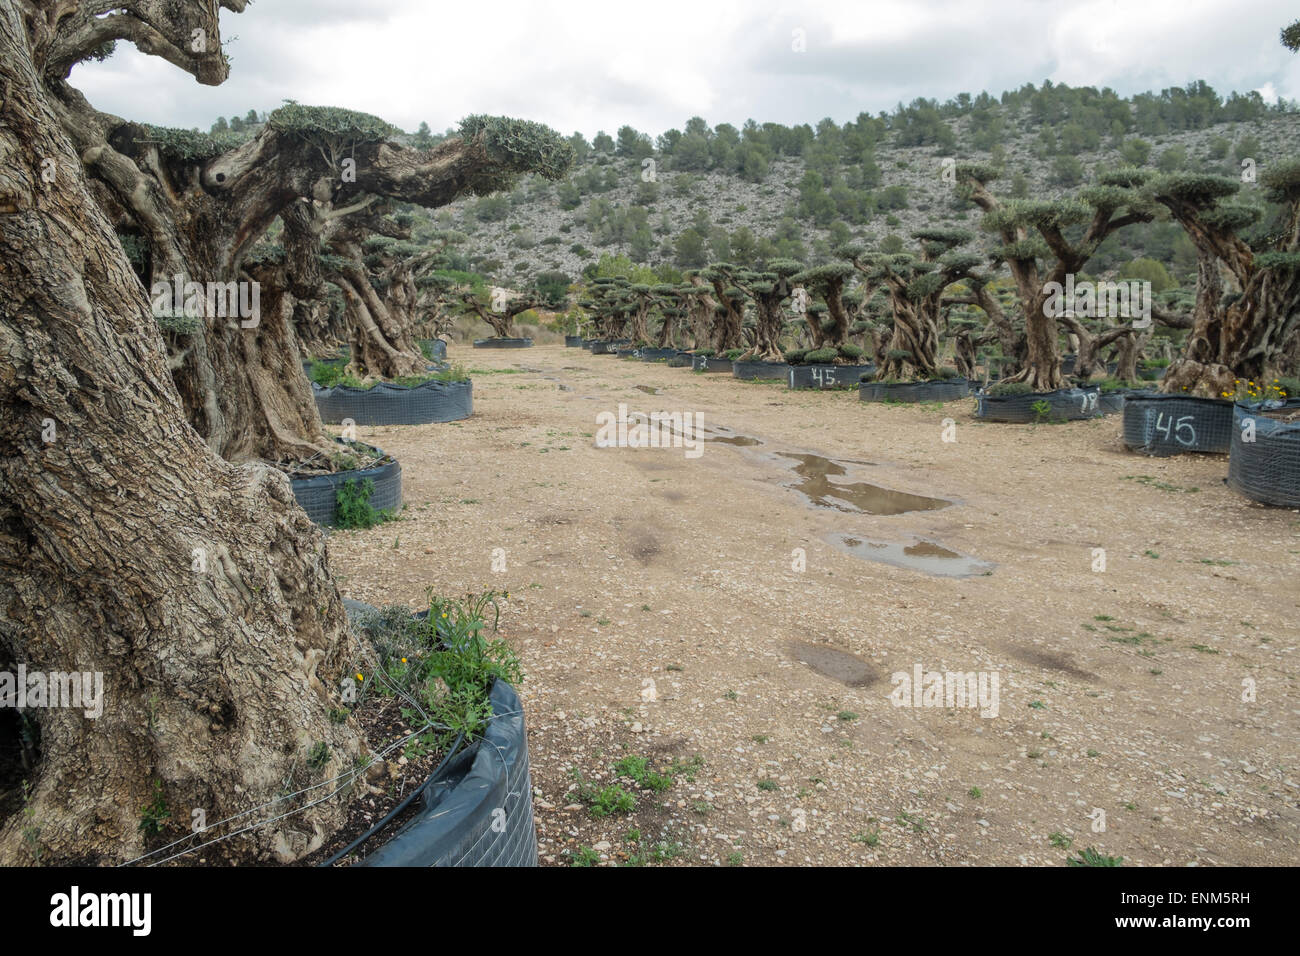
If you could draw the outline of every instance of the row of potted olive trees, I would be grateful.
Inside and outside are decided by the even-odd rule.
[[[1098,366],[1103,349],[1113,349],[1120,379],[1132,381],[1152,327],[1174,332],[1185,340],[1159,387],[1166,392],[1213,398],[1233,393],[1235,381],[1265,382],[1295,374],[1300,358],[1300,226],[1300,161],[1287,160],[1262,169],[1259,189],[1246,193],[1235,179],[1203,174],[1156,175],[1148,170],[1125,168],[1103,173],[1073,196],[1054,200],[1004,199],[993,192],[999,170],[971,163],[957,168],[959,193],[983,212],[981,225],[995,245],[976,249],[970,231],[937,228],[916,231],[912,251],[884,252],[857,243],[838,250],[839,260],[809,269],[787,259],[769,262],[759,271],[722,262],[688,275],[686,284],[651,286],[619,278],[597,278],[589,283],[582,303],[592,319],[596,337],[662,345],[679,336],[695,349],[737,352],[741,361],[784,363],[792,352],[781,344],[792,331],[811,347],[792,351],[826,356],[858,334],[876,362],[875,379],[884,382],[926,381],[940,377],[942,340],[951,337],[957,372],[972,375],[974,345],[996,344],[1002,357],[1001,380],[1034,395],[1054,392],[1067,384],[1062,341],[1068,337],[1077,352],[1072,373],[1085,379]],[[1191,309],[1172,309],[1157,303],[1144,314],[1098,315],[1100,303],[1075,311],[1058,290],[1073,289],[1102,241],[1128,225],[1152,220],[1163,211],[1185,228],[1201,261]],[[849,362],[854,358],[838,352],[829,362]]]

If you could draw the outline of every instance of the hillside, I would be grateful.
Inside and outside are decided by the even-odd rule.
[[[826,119],[813,128],[747,124],[740,132],[724,124],[710,130],[698,117],[686,125],[709,146],[708,156],[682,147],[687,137],[673,130],[655,140],[624,127],[618,141],[599,133],[590,147],[575,133],[580,159],[566,183],[552,184],[530,177],[505,196],[463,199],[438,212],[420,231],[455,230],[466,237],[454,254],[458,264],[504,284],[518,284],[542,270],[560,270],[576,278],[606,252],[652,266],[687,268],[722,259],[752,265],[779,253],[813,265],[828,260],[839,243],[854,237],[875,243],[893,234],[906,242],[913,229],[942,223],[979,232],[978,210],[959,199],[943,176],[945,160],[991,162],[1003,169],[999,193],[1050,198],[1087,183],[1095,170],[1132,163],[1162,169],[1240,174],[1242,159],[1253,159],[1257,170],[1300,147],[1300,115],[1283,106],[1265,107],[1257,96],[1218,98],[1203,85],[1124,99],[1049,84],[1037,91],[1031,86],[997,100],[983,95],[942,105],[918,101],[890,116],[867,117],[839,126]],[[1159,222],[1128,228],[1104,245],[1092,265],[1100,273],[1140,257],[1159,259],[1177,279],[1192,276],[1193,250],[1176,224]]]

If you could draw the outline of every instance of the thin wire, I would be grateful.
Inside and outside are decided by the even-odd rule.
[[[350,781],[370,766],[368,763],[366,768],[350,770],[331,778],[318,782],[295,792],[283,795],[207,826],[204,830],[214,829],[260,810],[345,779]],[[438,727],[431,723],[386,745],[377,752],[376,756],[385,756],[406,741],[430,729],[452,729]],[[118,866],[128,866],[164,852],[189,840],[195,834],[191,834],[165,846],[156,849],[133,860],[124,862]],[[197,849],[236,835],[233,833],[226,836],[191,849]],[[316,801],[291,812],[300,812],[321,801]],[[339,787],[332,793],[336,793],[343,788]],[[264,824],[255,824],[251,829]]]
[[[346,788],[346,783],[336,788],[329,794],[295,809],[260,822],[243,827],[228,834],[188,848],[149,865],[155,866],[263,827],[269,824],[305,811],[331,798]],[[319,782],[296,792],[282,796],[224,819],[203,829],[210,830],[265,808],[346,778],[348,783],[371,765],[367,764],[367,768],[350,770],[333,778]],[[451,727],[430,722],[422,727],[388,744],[377,752],[376,756],[385,757],[400,745],[430,729],[452,731]],[[195,835],[191,834],[118,866],[130,866],[180,845]],[[524,713],[522,709],[489,716],[489,721],[504,717]],[[422,787],[428,784],[428,779]]]

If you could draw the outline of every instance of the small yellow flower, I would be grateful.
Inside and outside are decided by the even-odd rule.
[[[364,681],[364,677],[362,673],[358,672],[356,675],[357,680],[362,681]]]
[[[403,664],[407,663],[407,659],[408,658],[404,657],[400,660]]]

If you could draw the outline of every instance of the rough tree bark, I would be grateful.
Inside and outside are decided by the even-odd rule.
[[[358,652],[329,572],[325,539],[296,505],[284,474],[256,465],[231,466],[214,454],[185,419],[148,301],[104,214],[88,190],[77,155],[39,78],[55,45],[50,27],[54,5],[0,0],[0,428],[0,637],[6,656],[31,670],[102,672],[104,707],[98,721],[70,709],[39,709],[40,751],[27,815],[17,814],[0,825],[0,862],[125,861],[142,853],[141,812],[158,787],[182,833],[188,833],[192,810],[202,808],[210,825],[347,770],[362,747],[354,727],[327,719],[339,680]],[[210,82],[224,76],[213,1],[147,5],[151,15],[116,30]],[[292,859],[318,846],[342,821],[342,797],[338,796],[221,845],[234,854]],[[179,51],[193,23],[209,23],[209,57],[200,61]],[[320,741],[329,747],[330,759],[320,771],[307,771],[307,750]],[[240,822],[262,821],[293,806],[280,801]],[[84,32],[97,38],[105,19],[87,17]]]
[[[415,310],[418,296],[414,280],[415,259],[403,246],[387,254],[376,253],[377,275],[385,289],[382,295],[376,290],[363,250],[363,241],[370,235],[402,240],[409,237],[409,230],[387,216],[371,213],[367,210],[333,221],[326,240],[331,255],[327,271],[332,282],[342,291],[349,328],[350,359],[349,371],[361,380],[376,378],[386,379],[423,374],[428,364],[415,342]]]
[[[1074,315],[1068,312],[1060,317],[1062,323],[1077,340],[1075,378],[1090,379],[1100,365],[1101,350],[1111,345],[1119,347],[1119,343],[1124,340],[1138,340],[1142,331],[1131,326],[1114,326],[1098,331],[1090,329]],[[1134,350],[1134,364],[1138,350]]]
[[[682,293],[686,301],[687,317],[691,333],[691,349],[707,348],[710,346],[713,324],[718,304],[709,291],[711,287],[701,276],[692,273],[687,276],[688,286],[684,287]]]

